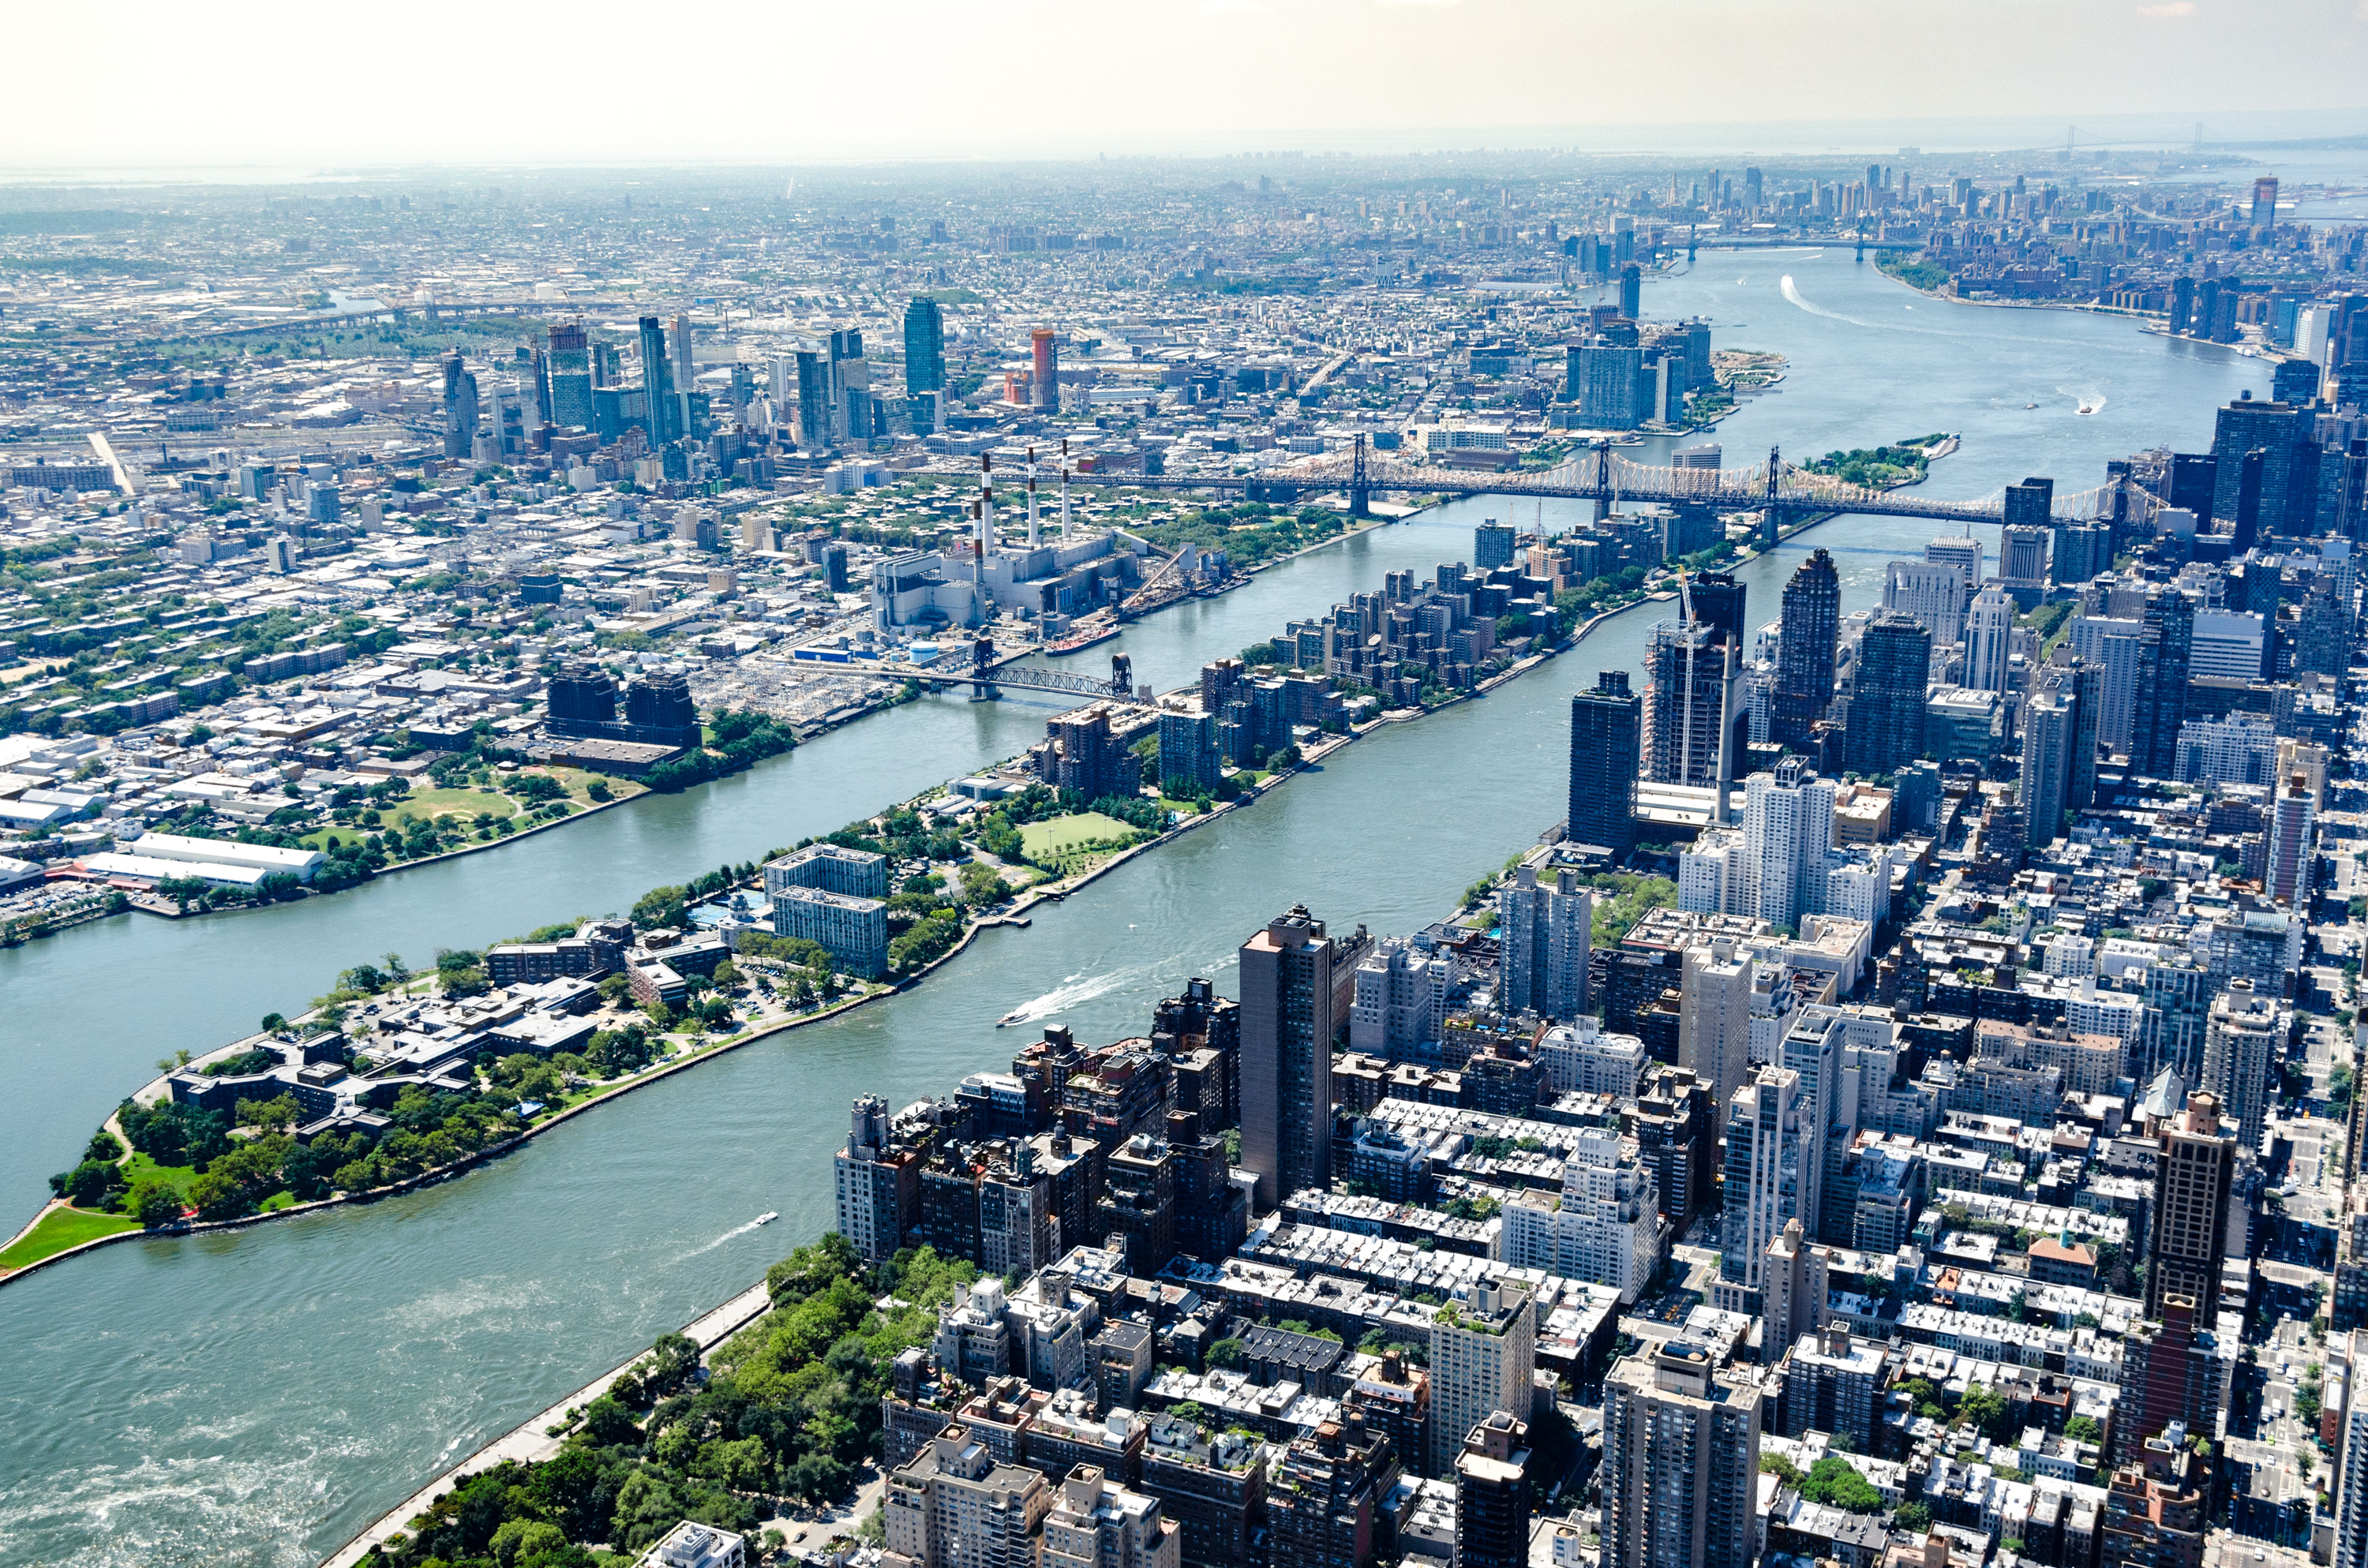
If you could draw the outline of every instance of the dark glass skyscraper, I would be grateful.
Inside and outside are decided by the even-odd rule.
[[[1854,690],[1849,707],[1846,752],[1849,768],[1866,774],[1889,773],[1921,754],[1930,646],[1930,633],[1912,617],[1896,611],[1878,611],[1861,639]]]
[[[1689,593],[1694,621],[1727,634],[1729,640],[1740,646],[1744,644],[1747,611],[1747,585],[1738,582],[1731,573],[1710,572],[1692,578]]]
[[[2130,749],[2133,768],[2140,774],[2169,779],[2175,772],[2178,733],[2185,719],[2193,627],[2193,603],[2175,588],[2162,587],[2149,597],[2144,614],[2139,648],[2138,684],[2134,707]]]
[[[945,386],[942,308],[936,301],[917,296],[908,303],[904,319],[906,391],[908,394],[942,391]]]
[[[661,445],[678,437],[682,433],[678,427],[665,332],[658,317],[648,315],[639,317],[639,341],[648,434],[653,443]]]
[[[2261,533],[2288,533],[2295,531],[2288,517],[2292,507],[2296,449],[2302,438],[2303,426],[2297,411],[2287,403],[2239,398],[2224,406],[2217,412],[2213,452],[2216,467],[2211,517],[2234,522],[2238,518],[2245,481],[2242,460],[2257,448],[2262,452],[2256,524]]]
[[[1642,732],[1641,699],[1631,693],[1627,671],[1604,671],[1592,690],[1577,693],[1572,699],[1569,791],[1565,835],[1571,842],[1603,846],[1618,859],[1633,849],[1635,834],[1635,795],[1640,766]]]
[[[577,427],[590,429],[595,422],[591,394],[593,381],[587,333],[582,322],[556,324],[550,332],[550,366],[553,424],[564,428]]]
[[[1771,714],[1770,739],[1798,748],[1807,744],[1811,724],[1823,716],[1833,696],[1840,616],[1839,574],[1827,551],[1819,547],[1796,570],[1782,594],[1781,646]]]

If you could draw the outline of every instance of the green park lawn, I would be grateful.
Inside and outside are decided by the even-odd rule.
[[[125,1217],[65,1207],[51,1210],[29,1233],[0,1253],[0,1271],[19,1269],[68,1249],[97,1238],[140,1228],[137,1221]]]
[[[127,1183],[134,1187],[147,1179],[160,1179],[169,1182],[186,1195],[196,1174],[193,1166],[162,1166],[145,1153],[133,1151],[122,1166]]]
[[[415,790],[389,814],[395,818],[407,816],[424,818],[450,815],[472,818],[482,812],[502,820],[516,814],[519,809],[516,801],[496,792],[469,789],[431,788]]]
[[[1020,829],[1024,855],[1030,860],[1053,858],[1092,843],[1123,840],[1135,831],[1126,824],[1100,812],[1087,812],[1025,824]]]

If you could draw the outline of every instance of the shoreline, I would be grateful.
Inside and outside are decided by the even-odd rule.
[[[370,1550],[402,1528],[456,1483],[506,1459],[541,1457],[528,1450],[545,1444],[554,1453],[564,1439],[549,1437],[543,1429],[564,1419],[570,1406],[588,1402],[642,1358],[643,1352],[488,1442],[444,1471],[321,1561],[320,1568],[353,1568]],[[1031,889],[1032,902],[1057,901],[1137,854],[1255,799],[1258,794],[1385,725],[1404,723],[1498,688],[1581,645],[1602,622],[1655,601],[1648,597],[1600,612],[1574,630],[1570,638],[1519,662],[1438,709],[1402,711],[1404,717],[1381,716],[1338,738],[1291,772],[1273,776],[1236,799],[1117,855],[1059,891]],[[700,1341],[699,1328],[719,1318],[731,1317],[731,1327],[700,1343],[702,1351],[768,1314],[762,1280],[696,1319],[683,1332]],[[942,963],[959,953],[987,923],[975,924],[961,943],[935,962]],[[744,1316],[730,1316],[753,1299],[758,1305]]]
[[[198,1221],[159,1230],[126,1229],[79,1243],[0,1275],[0,1289],[70,1257],[128,1241],[170,1239],[246,1228],[269,1221],[381,1200],[465,1174],[481,1164],[508,1154],[579,1114],[732,1050],[828,1019],[913,987],[969,949],[983,931],[998,926],[1027,926],[1027,914],[1043,903],[1060,902],[1136,857],[1256,802],[1260,797],[1385,726],[1407,723],[1489,694],[1579,644],[1605,619],[1653,600],[1648,597],[1598,613],[1563,642],[1528,656],[1434,708],[1392,710],[1307,748],[1296,767],[1268,775],[1230,801],[1219,802],[1070,877],[1020,890],[1010,905],[968,923],[956,944],[902,980],[818,1011],[746,1028],[619,1082],[495,1143],[387,1187],[333,1196],[222,1221]],[[66,1203],[53,1197],[0,1247],[15,1245]],[[160,1074],[131,1093],[133,1099],[155,1090],[167,1076]],[[192,1061],[234,1052],[247,1042],[233,1041]]]

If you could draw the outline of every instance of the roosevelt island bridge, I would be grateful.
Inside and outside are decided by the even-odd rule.
[[[1627,502],[1759,514],[1762,543],[1774,543],[1785,525],[1824,515],[1850,513],[1943,521],[1968,528],[2006,523],[2003,494],[1974,501],[1941,500],[1914,489],[1885,491],[1857,485],[1783,460],[1776,448],[1762,463],[1719,469],[1640,464],[1620,455],[1607,441],[1579,451],[1551,468],[1477,472],[1370,453],[1360,435],[1352,449],[1317,455],[1247,475],[1076,475],[1072,482],[1117,487],[1240,492],[1251,499],[1295,500],[1304,494],[1346,492],[1352,515],[1368,516],[1374,493],[1576,499],[1596,502],[1609,510]],[[2122,477],[2091,490],[2053,498],[2051,522],[2146,524],[2162,502],[2141,484]]]

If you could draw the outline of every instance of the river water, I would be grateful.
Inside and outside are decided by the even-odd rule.
[[[908,1102],[1008,1059],[1030,1031],[993,1027],[1008,1011],[1071,1022],[1089,1040],[1141,1031],[1153,1002],[1195,973],[1232,985],[1232,949],[1271,915],[1299,901],[1336,926],[1402,931],[1424,922],[1563,814],[1568,698],[1603,668],[1635,668],[1657,605],[1617,616],[1575,651],[1486,699],[1372,735],[1245,811],[1132,862],[1017,930],[993,930],[921,987],[831,1023],[757,1043],[632,1095],[459,1180],[395,1200],[221,1235],[121,1244],[0,1290],[0,1340],[14,1348],[0,1391],[0,1563],[304,1564],[324,1553],[449,1462],[740,1288],[831,1221],[828,1160],[857,1092]],[[0,1061],[13,1089],[0,1108],[0,1210],[28,1213],[110,1104],[175,1047],[210,1047],[325,989],[336,969],[393,949],[419,963],[439,944],[472,946],[575,915],[622,909],[649,886],[819,833],[1030,744],[1051,706],[939,697],[860,722],[736,778],[312,903],[203,920],[114,919],[0,954]],[[1950,429],[1966,437],[1928,482],[1939,495],[1979,498],[2030,473],[2053,475],[2060,494],[2101,483],[2105,460],[2157,443],[2198,450],[2220,403],[2267,380],[2266,367],[2223,348],[2144,336],[2125,319],[1944,304],[1912,294],[1842,252],[1706,254],[1689,274],[1647,284],[1649,314],[1708,314],[1720,346],[1775,349],[1792,358],[1784,391],[1750,402],[1713,436],[1739,463],[1779,443],[1793,457]],[[1086,670],[1120,647],[1162,688],[1398,569],[1463,559],[1484,516],[1530,524],[1535,502],[1461,502],[1301,558],[1223,597],[1167,610],[1067,665]],[[1930,525],[1857,517],[1835,519],[1748,570],[1750,615],[1772,619],[1784,576],[1812,545],[1835,552],[1848,609],[1873,602],[1886,559],[1919,554]],[[1578,507],[1545,503],[1549,528],[1577,521]]]

